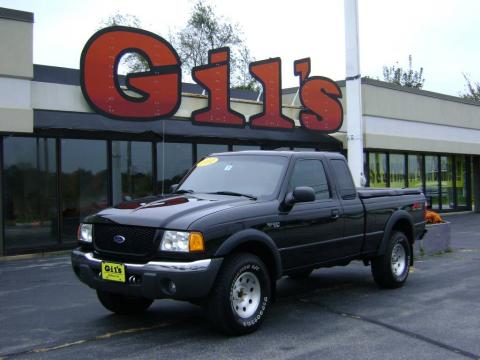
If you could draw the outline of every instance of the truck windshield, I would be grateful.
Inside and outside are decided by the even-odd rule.
[[[177,190],[177,192],[208,193],[224,193],[224,195],[240,196],[245,195],[252,197],[267,197],[273,195],[279,184],[288,161],[287,157],[279,156],[257,155],[233,155],[223,156],[221,155],[208,157],[199,162]]]

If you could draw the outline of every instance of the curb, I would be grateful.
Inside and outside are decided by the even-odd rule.
[[[21,260],[26,260],[39,258],[43,258],[60,256],[69,255],[71,252],[71,250],[61,250],[63,251],[45,252],[40,253],[24,254],[20,255],[4,256],[0,256],[0,262],[16,261]]]

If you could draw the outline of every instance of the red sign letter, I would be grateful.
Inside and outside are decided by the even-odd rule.
[[[294,61],[294,71],[295,75],[300,76],[300,100],[302,105],[308,109],[300,111],[300,121],[303,127],[311,130],[330,133],[336,131],[341,127],[343,120],[343,108],[338,98],[342,97],[341,91],[337,84],[332,80],[328,78],[319,76],[309,77],[310,69],[310,58],[308,58]]]
[[[281,99],[281,62],[280,57],[266,60],[254,62],[249,65],[250,73],[261,82],[264,90],[263,94],[264,100],[264,109],[262,113],[254,115],[250,119],[250,127],[255,128],[282,129],[293,129],[295,126],[294,121],[288,117],[282,114]]]
[[[209,51],[209,64],[192,68],[192,78],[207,90],[208,94],[208,107],[192,112],[192,121],[198,124],[235,126],[244,127],[245,123],[245,119],[244,115],[232,110],[230,106],[230,70],[229,66],[230,54],[230,49],[227,47]]]
[[[81,83],[82,91],[87,101],[95,111],[112,118],[150,120],[172,116],[179,108],[181,97],[181,77],[180,60],[177,53],[169,43],[162,38],[154,34],[143,30],[126,27],[116,26],[100,30],[89,39],[82,52],[80,68],[81,72]],[[126,88],[141,95],[139,96],[130,96],[121,89],[117,74],[119,61],[124,54],[133,52],[140,54],[149,62],[150,71],[128,74],[126,78]]]

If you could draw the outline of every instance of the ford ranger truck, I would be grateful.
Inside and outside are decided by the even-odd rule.
[[[371,266],[374,281],[382,288],[399,288],[406,282],[413,259],[413,244],[425,231],[425,198],[420,189],[356,189],[344,157],[338,153],[273,151],[243,151],[213,154],[199,161],[172,190],[172,195],[127,202],[86,217],[78,229],[79,246],[71,254],[73,269],[80,280],[96,291],[100,302],[106,309],[118,314],[136,314],[144,312],[154,300],[167,298],[187,301],[205,306],[207,317],[215,328],[227,334],[238,335],[252,332],[260,326],[275,294],[277,280],[284,276],[294,279],[305,279],[314,269],[347,264],[358,259]]]

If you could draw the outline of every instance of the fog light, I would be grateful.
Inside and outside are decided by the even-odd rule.
[[[171,295],[172,294],[176,293],[176,286],[174,282],[173,281],[169,281],[168,284],[168,291]]]

